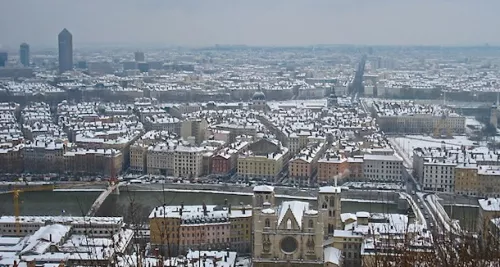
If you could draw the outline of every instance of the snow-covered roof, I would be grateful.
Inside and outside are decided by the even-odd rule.
[[[28,254],[34,254],[39,255],[46,252],[52,244],[58,244],[69,232],[71,230],[71,226],[59,224],[50,225],[44,226],[38,229],[34,234],[30,236],[26,242],[27,245],[25,247],[20,253],[21,255]]]
[[[478,200],[480,206],[483,210],[488,211],[500,211],[500,198],[490,198],[486,199],[482,199]]]
[[[320,187],[319,192],[320,193],[341,193],[341,187],[327,186],[323,186],[325,187]]]
[[[326,247],[324,250],[324,262],[327,263],[332,263],[336,265],[340,266],[341,259],[342,257],[342,253],[339,249],[332,247]]]
[[[255,192],[274,192],[274,188],[273,186],[263,185],[257,185],[259,186],[255,186],[253,190]]]
[[[302,218],[305,212],[309,210],[309,204],[308,202],[296,201],[283,201],[279,210],[278,221],[278,225],[280,225],[288,210],[290,209],[299,226],[299,228],[302,224]]]
[[[359,218],[368,218],[370,217],[370,213],[369,212],[359,211],[357,212],[356,213],[356,217]]]

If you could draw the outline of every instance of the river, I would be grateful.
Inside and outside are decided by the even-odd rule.
[[[226,199],[231,205],[239,205],[240,203],[251,204],[252,197],[247,195],[230,195],[198,192],[200,193],[185,192],[137,191],[122,191],[120,195],[110,195],[103,204],[97,213],[98,216],[124,216],[127,220],[130,215],[130,210],[134,210],[134,214],[138,214],[143,220],[147,220],[147,217],[153,208],[162,204],[171,205],[179,205],[183,203],[186,205],[200,205],[204,202],[207,204],[224,204]],[[86,213],[100,192],[96,191],[55,191],[51,192],[30,192],[22,193],[19,198],[20,210],[20,215],[51,215],[55,216],[64,215],[69,215],[80,216]],[[342,213],[364,211],[379,213],[398,213],[397,203],[388,203],[390,204],[368,202],[342,201]],[[3,193],[0,197],[0,214],[5,215],[14,215],[12,195]],[[313,207],[316,206],[315,201],[311,200]],[[134,209],[130,209],[130,203],[133,203]],[[278,203],[284,200],[277,198]]]

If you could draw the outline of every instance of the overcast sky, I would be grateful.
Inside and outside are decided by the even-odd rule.
[[[73,34],[75,46],[79,44],[138,44],[199,45],[228,44],[271,45],[350,44],[374,45],[379,44],[462,45],[500,44],[500,19],[498,15],[500,0],[294,0],[78,0],[0,0],[0,44],[17,47],[22,41],[32,45],[57,46],[57,34],[65,27]]]

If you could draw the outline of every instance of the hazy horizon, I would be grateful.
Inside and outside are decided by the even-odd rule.
[[[144,45],[207,46],[217,44],[231,44],[273,46],[295,46],[323,44],[383,45],[440,45],[444,46],[500,45],[500,23],[496,16],[500,1],[484,0],[479,6],[476,2],[465,0],[407,0],[403,1],[385,0],[361,0],[345,1],[323,0],[260,0],[248,1],[212,0],[208,1],[194,0],[173,1],[167,0],[100,0],[73,1],[63,0],[15,0],[1,3],[4,11],[0,19],[0,44],[6,47],[15,48],[24,41],[32,46],[57,47],[57,34],[65,27],[73,34],[73,40],[76,48],[80,45],[95,45],[118,44],[127,46]]]

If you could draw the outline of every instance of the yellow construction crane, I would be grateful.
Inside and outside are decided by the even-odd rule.
[[[19,189],[15,189],[11,191],[10,191],[13,195],[14,212],[15,220],[16,234],[20,235],[20,212],[19,197],[21,193],[25,192],[46,191],[50,191],[54,190],[54,185],[52,184],[50,185],[44,185],[33,187],[28,187]]]
[[[61,185],[49,184],[42,185],[15,189],[8,192],[13,194],[14,213],[15,219],[16,234],[20,235],[20,205],[19,200],[20,194],[26,192],[49,191],[53,191],[57,187],[58,189],[67,188],[73,188],[79,186],[97,184],[97,183],[101,184],[103,182],[84,182],[80,183],[74,183]]]

